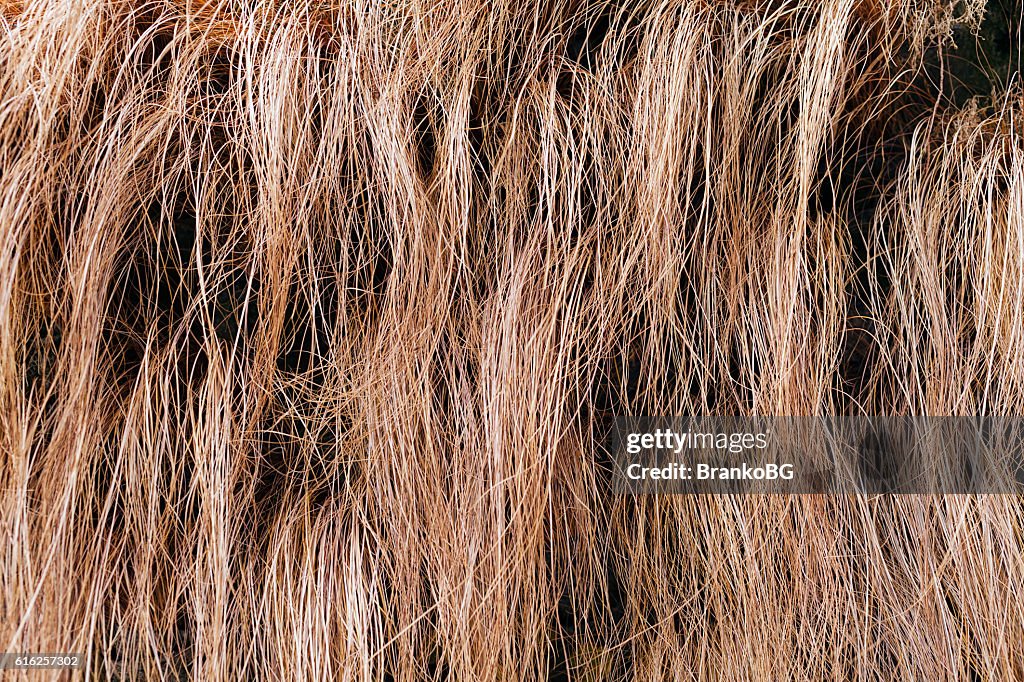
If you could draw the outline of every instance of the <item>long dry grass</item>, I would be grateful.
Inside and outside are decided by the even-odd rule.
[[[981,6],[920,0],[666,0],[659,2],[464,0],[373,2],[3,0],[0,9],[0,635],[4,651],[83,651],[89,680],[931,680],[1024,680],[1024,506],[1018,497],[616,497],[609,494],[601,444],[612,414],[1024,414],[1024,131],[1019,83],[1002,83],[991,99],[954,108],[923,70],[957,22],[978,22]]]

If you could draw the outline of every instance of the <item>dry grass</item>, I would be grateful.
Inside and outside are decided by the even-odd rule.
[[[611,414],[1024,414],[1024,148],[1021,93],[1012,88],[992,106],[953,112],[916,80],[924,49],[980,9],[918,0],[622,3],[452,0],[379,3],[27,0],[0,4],[0,292],[0,634],[6,651],[86,651],[89,680],[626,680],[1007,680],[1024,678],[1024,508],[1018,498],[610,497],[598,447]]]

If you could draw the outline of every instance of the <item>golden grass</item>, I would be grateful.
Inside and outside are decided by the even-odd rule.
[[[925,49],[980,9],[918,0],[590,2],[147,2],[33,0],[1,6],[0,98],[0,634],[6,651],[84,651],[89,680],[582,680],[1007,680],[1024,678],[1023,505],[1014,497],[611,497],[599,447],[611,414],[1019,414],[1024,412],[1024,151],[1020,92],[1012,88],[992,105],[953,111],[914,80]]]

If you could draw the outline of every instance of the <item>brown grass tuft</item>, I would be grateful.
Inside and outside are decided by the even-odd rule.
[[[0,636],[5,651],[84,651],[88,679],[306,680],[1017,679],[1024,677],[1022,505],[1016,497],[611,497],[599,445],[613,414],[1022,414],[1024,406],[1024,153],[1019,90],[957,112],[920,77],[922,61],[955,22],[977,21],[981,5],[907,0],[592,2],[154,2],[36,1],[0,5],[0,529]]]

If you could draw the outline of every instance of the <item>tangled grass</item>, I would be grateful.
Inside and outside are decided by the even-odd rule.
[[[626,497],[609,495],[601,444],[612,414],[1024,414],[1024,133],[1020,82],[1007,78],[988,99],[953,107],[929,67],[953,28],[981,21],[981,5],[920,0],[668,0],[661,2],[462,0],[332,3],[77,0],[3,0],[0,66],[0,631],[6,651],[83,651],[87,680],[312,680],[1008,680],[1024,678],[1024,506],[1017,497]]]

